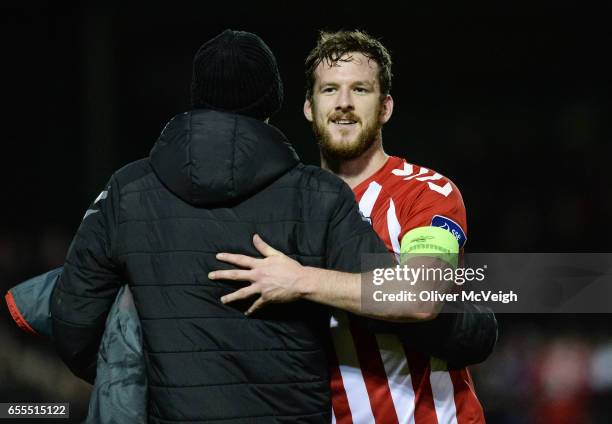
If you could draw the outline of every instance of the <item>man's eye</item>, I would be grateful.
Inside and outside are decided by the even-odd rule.
[[[327,87],[323,88],[322,92],[325,93],[331,93],[335,91],[335,88],[333,87]]]
[[[354,90],[358,93],[366,93],[369,91],[366,88],[362,87],[356,87]]]

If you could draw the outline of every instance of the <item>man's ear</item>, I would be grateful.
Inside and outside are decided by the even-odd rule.
[[[310,99],[306,98],[304,103],[303,110],[304,115],[308,121],[312,122],[313,121],[312,112],[312,105]]]
[[[384,124],[390,119],[393,112],[394,104],[393,97],[392,99],[391,95],[386,95],[382,102],[381,113],[380,117],[380,121],[383,125]]]

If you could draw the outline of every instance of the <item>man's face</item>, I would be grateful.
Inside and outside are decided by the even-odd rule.
[[[352,53],[344,56],[336,64],[323,60],[315,70],[315,80],[311,100],[307,99],[304,106],[304,112],[307,119],[312,122],[314,131],[324,157],[339,160],[348,160],[357,158],[370,148],[379,138],[382,125],[390,118],[393,107],[393,100],[389,95],[381,100],[380,84],[378,79],[379,65],[360,53]]]

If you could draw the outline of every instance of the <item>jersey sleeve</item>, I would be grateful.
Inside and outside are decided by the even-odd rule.
[[[404,342],[418,350],[447,361],[450,369],[457,369],[465,366],[482,362],[490,355],[497,340],[497,322],[494,314],[490,309],[467,303],[465,303],[463,313],[447,312],[441,313],[435,320],[396,328],[395,332]],[[417,195],[411,200],[407,195],[400,204],[399,218],[401,227],[400,241],[408,231],[418,227],[434,226],[446,229],[457,238],[462,253],[467,239],[467,223],[465,206],[460,191],[451,180],[444,178],[433,181],[423,181]]]
[[[464,247],[467,240],[467,223],[465,206],[460,192],[456,185],[446,178],[432,182],[420,182],[421,186],[419,191],[413,201],[401,198],[399,216],[401,232],[399,237],[400,241],[406,233],[414,228],[426,226],[434,226],[444,228],[453,234],[458,239],[460,250]]]

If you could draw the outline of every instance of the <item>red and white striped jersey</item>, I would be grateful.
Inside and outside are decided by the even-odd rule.
[[[445,361],[416,352],[393,335],[372,333],[352,322],[350,314],[335,310],[331,326],[332,339],[336,357],[331,359],[331,382],[333,413],[333,422],[341,424],[350,423],[362,424],[369,423],[391,424],[396,423],[428,424],[433,423],[484,423],[483,410],[476,396],[471,378],[467,369],[448,371]],[[406,232],[417,227],[432,225],[445,228],[454,233],[462,248],[465,241],[466,222],[465,209],[459,190],[449,179],[429,169],[411,164],[400,158],[390,157],[381,169],[353,189],[362,214],[368,219],[389,250],[399,255],[401,239]]]

